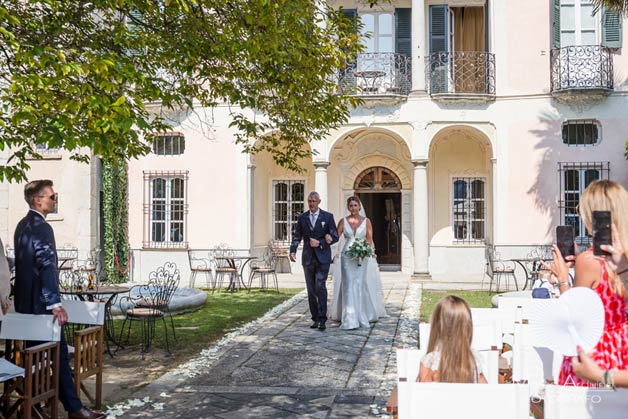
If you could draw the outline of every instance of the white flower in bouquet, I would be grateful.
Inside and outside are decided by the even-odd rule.
[[[348,249],[346,253],[351,259],[356,259],[360,267],[363,259],[367,257],[374,257],[374,252],[372,248],[365,239],[356,238],[351,244]]]

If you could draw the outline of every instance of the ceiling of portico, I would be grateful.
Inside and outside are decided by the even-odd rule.
[[[462,141],[473,144],[489,156],[493,155],[491,144],[489,140],[484,133],[473,127],[463,126],[451,126],[443,129],[436,133],[430,144],[430,154],[432,154],[439,148],[451,146],[452,143]]]

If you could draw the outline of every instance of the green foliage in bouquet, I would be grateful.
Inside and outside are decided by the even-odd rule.
[[[360,266],[363,259],[367,257],[372,257],[375,255],[373,249],[365,239],[358,239],[360,238],[354,240],[352,244],[349,247],[346,253],[349,257],[358,261],[358,265]]]

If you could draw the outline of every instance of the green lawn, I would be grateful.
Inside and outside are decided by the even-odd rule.
[[[279,291],[261,290],[253,289],[250,293],[243,291],[232,293],[222,291],[213,293],[208,292],[208,298],[205,306],[194,312],[174,316],[177,342],[174,348],[177,355],[196,352],[221,338],[225,334],[252,320],[264,315],[267,311],[298,293],[302,289],[280,289]],[[126,348],[133,350],[139,350],[141,335],[141,323],[136,321],[132,325],[130,340]],[[165,349],[163,323],[159,320],[156,324],[155,335],[152,346]],[[115,320],[115,329],[118,337],[122,326],[122,320]],[[170,338],[172,333],[169,328]]]
[[[422,293],[422,300],[420,314],[420,322],[429,322],[430,316],[433,311],[435,306],[441,298],[447,295],[452,294],[462,298],[466,300],[470,307],[479,308],[492,308],[491,299],[496,293],[489,293],[485,291],[473,291],[451,290],[424,290]]]

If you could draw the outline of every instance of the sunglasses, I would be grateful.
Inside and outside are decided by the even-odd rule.
[[[57,194],[54,194],[49,196],[43,195],[39,195],[39,197],[47,197],[51,200],[54,201],[56,201],[57,197]]]

